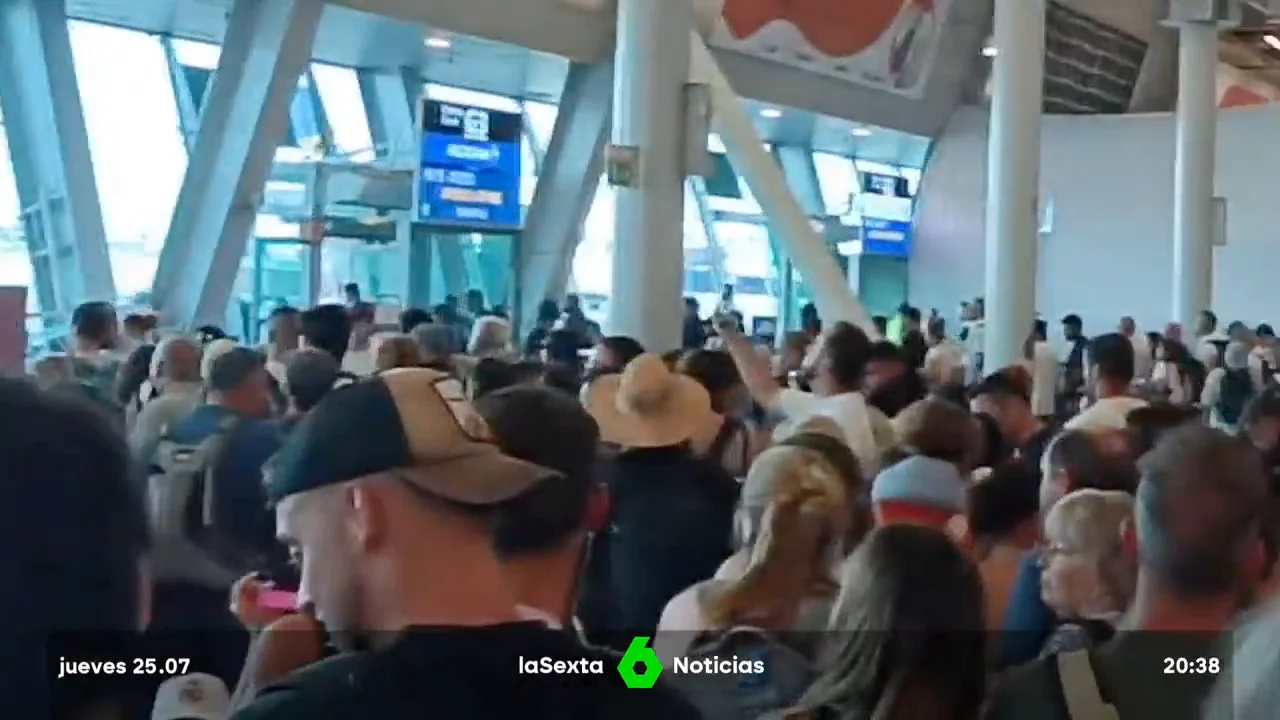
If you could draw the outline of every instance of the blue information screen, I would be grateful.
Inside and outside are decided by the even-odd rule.
[[[902,221],[871,218],[863,218],[863,235],[862,254],[879,255],[905,258],[910,256],[912,223]]]
[[[523,120],[520,113],[505,112],[428,99],[423,101],[420,116],[421,145],[419,170],[415,190],[416,219],[420,223],[481,231],[514,232],[522,227],[522,210],[520,202]]]

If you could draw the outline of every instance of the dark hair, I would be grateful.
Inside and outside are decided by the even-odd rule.
[[[945,532],[924,526],[898,524],[875,528],[846,563],[828,645],[823,649],[820,675],[797,704],[803,709],[826,710],[834,717],[873,717],[878,708],[891,707],[925,684],[953,720],[970,720],[979,716],[986,692],[987,642],[985,634],[977,631],[984,625],[985,606],[981,578],[975,566]]]
[[[117,401],[122,405],[127,405],[137,396],[142,385],[149,377],[152,360],[157,348],[153,345],[147,344],[135,348],[120,366],[116,382],[115,393]]]
[[[1200,317],[1204,320],[1211,330],[1216,329],[1219,321],[1217,316],[1212,310],[1203,310]]]
[[[581,364],[579,352],[582,342],[581,337],[575,332],[564,329],[556,329],[547,334],[544,344],[546,355],[548,361],[569,364],[576,367]]]
[[[843,389],[851,391],[860,387],[865,373],[867,364],[873,357],[873,346],[871,341],[863,330],[848,322],[841,321],[833,324],[825,336],[823,349],[828,361],[830,375]]]
[[[616,367],[606,368],[610,371],[619,372],[634,359],[645,353],[645,349],[638,340],[628,336],[609,336],[599,340],[598,347],[605,350],[616,359]]]
[[[541,482],[532,489],[499,507],[494,524],[495,551],[502,557],[518,556],[554,548],[584,528],[590,495],[597,482],[596,473],[600,433],[595,422],[575,398],[547,388],[519,386],[493,392],[478,400],[475,406],[492,431],[499,447],[509,455],[559,472],[561,476]]]
[[[1096,367],[1099,375],[1108,379],[1127,385],[1132,382],[1135,372],[1135,361],[1133,345],[1129,339],[1118,333],[1108,333],[1095,337],[1090,343],[1088,355],[1091,365]]]
[[[903,355],[899,347],[895,344],[886,340],[882,340],[876,342],[871,345],[868,351],[867,358],[867,362],[905,362]]]
[[[279,317],[286,316],[296,316],[300,315],[300,311],[295,307],[287,305],[280,305],[271,310],[268,316],[268,320],[273,320]]]
[[[1039,469],[1019,460],[1009,460],[992,466],[989,476],[970,486],[967,493],[967,514],[970,535],[980,543],[998,542],[1005,539],[1024,522],[1036,518],[1040,512],[1038,490],[1040,480]]]
[[[1052,474],[1065,473],[1069,480],[1069,491],[1089,488],[1133,494],[1137,485],[1138,473],[1132,446],[1125,434],[1118,431],[1092,430],[1066,430],[1052,441],[1046,451],[1046,461]]]
[[[919,309],[908,305],[901,313],[905,319],[914,322],[920,322],[922,317]]]
[[[560,308],[554,299],[549,298],[545,298],[538,304],[536,319],[538,323],[551,324],[556,322],[560,316]]]
[[[499,390],[519,385],[522,381],[521,374],[513,364],[497,358],[483,358],[476,364],[471,373],[468,383],[473,401],[484,397]]]
[[[541,382],[546,368],[542,362],[535,360],[522,360],[511,364],[513,376],[517,384],[521,385]]]
[[[17,717],[75,717],[90,705],[119,698],[120,679],[83,677],[53,682],[47,663],[36,658],[59,655],[60,633],[80,633],[69,642],[80,644],[86,630],[104,634],[124,652],[130,649],[140,622],[140,563],[148,548],[147,525],[142,505],[131,484],[130,455],[123,437],[111,420],[81,397],[43,392],[25,379],[0,378],[0,416],[9,420],[0,436],[0,485],[7,500],[0,509],[0,541],[7,550],[0,561],[0,574],[6,579],[0,593],[0,620],[5,648],[0,657],[0,686],[7,708],[22,708]]]
[[[1172,429],[1198,420],[1200,413],[1193,408],[1179,406],[1167,403],[1154,403],[1150,405],[1133,409],[1126,416],[1126,427],[1134,444],[1134,455],[1139,457],[1154,448],[1161,437]]]
[[[109,340],[115,328],[117,320],[115,307],[111,303],[104,301],[90,301],[79,304],[72,312],[71,323],[74,335],[78,338],[101,343]]]
[[[332,390],[340,375],[341,369],[334,356],[319,350],[310,349],[296,352],[288,361],[286,367],[286,388],[290,399],[297,410],[304,413],[315,407],[328,392]]]
[[[1258,393],[1247,403],[1243,412],[1241,422],[1243,427],[1248,427],[1263,419],[1270,418],[1280,420],[1280,389],[1269,387]]]
[[[1265,337],[1275,337],[1275,332],[1273,328],[1270,324],[1263,323],[1258,325],[1254,334],[1260,338]]]
[[[1031,389],[1025,382],[1021,374],[1011,372],[1007,368],[988,375],[975,385],[970,394],[971,398],[975,399],[990,394],[998,399],[1014,398],[1030,403]]]
[[[977,413],[972,416],[974,420],[979,426],[983,453],[982,457],[974,457],[971,464],[975,467],[994,467],[1007,459],[1010,453],[999,425],[995,418],[985,413]]]
[[[1048,335],[1048,325],[1045,320],[1038,318],[1033,321],[1032,334],[1037,340],[1046,340]]]
[[[360,289],[358,283],[350,282],[343,285],[344,294],[351,295],[358,297],[360,296]]]
[[[243,385],[255,371],[264,369],[266,365],[266,357],[261,352],[245,347],[234,347],[219,355],[214,359],[209,370],[209,374],[205,381],[206,388],[211,392],[226,393],[234,391]]]
[[[699,382],[710,394],[716,413],[726,413],[731,409],[718,406],[726,393],[741,385],[742,379],[732,358],[726,351],[694,350],[683,356],[678,363],[679,372]]]
[[[877,332],[883,335],[887,332],[888,318],[882,315],[876,315],[871,318],[873,326],[876,328]]]
[[[1257,542],[1263,541],[1262,524],[1269,511],[1268,474],[1259,452],[1246,440],[1198,424],[1185,426],[1169,432],[1140,463],[1142,479],[1138,489],[1135,513],[1141,567],[1152,572],[1168,592],[1186,598],[1216,598],[1241,592],[1248,583],[1241,567]]]
[[[434,315],[437,321],[443,324],[451,324],[456,322],[459,318],[455,298],[454,302],[448,302],[437,305],[433,308]]]
[[[577,399],[581,389],[581,374],[578,367],[556,362],[548,362],[543,369],[542,381],[545,386],[558,390]]]
[[[675,349],[663,353],[661,357],[670,372],[677,372],[681,361],[685,354],[684,349]]]
[[[946,322],[944,318],[939,316],[930,318],[927,324],[926,329],[927,334],[932,338],[936,340],[940,340],[946,337]]]
[[[228,334],[221,328],[215,325],[203,325],[195,329],[194,335],[199,345],[204,346],[216,341],[229,338]]]
[[[346,354],[350,342],[351,330],[351,320],[345,307],[333,304],[326,304],[304,311],[301,316],[300,333],[310,346],[327,352],[341,364]]]
[[[1083,328],[1083,322],[1080,316],[1075,314],[1068,314],[1062,318],[1061,323],[1066,326],[1076,328]]]
[[[427,324],[432,322],[432,315],[427,311],[417,307],[404,310],[400,315],[400,329],[402,333],[411,333],[413,329],[423,324]]]

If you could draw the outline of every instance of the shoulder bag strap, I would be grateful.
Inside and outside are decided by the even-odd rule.
[[[212,525],[216,519],[216,495],[217,473],[230,447],[233,434],[241,422],[240,418],[231,413],[221,419],[213,435],[206,441],[210,443],[208,459],[204,472],[202,507],[202,518],[206,526]]]
[[[1077,650],[1056,655],[1056,660],[1060,684],[1070,720],[1120,720],[1119,714],[1112,705],[1105,702],[1100,693],[1088,650]]]

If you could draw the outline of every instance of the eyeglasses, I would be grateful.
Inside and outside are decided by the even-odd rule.
[[[1056,557],[1063,556],[1081,555],[1083,553],[1080,549],[1057,543],[1042,544],[1038,549],[1039,557],[1042,564],[1047,564]]]

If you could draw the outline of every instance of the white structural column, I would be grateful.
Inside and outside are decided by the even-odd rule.
[[[689,77],[690,47],[687,38],[696,25],[692,0],[618,0],[613,107],[612,138],[615,145],[639,148],[638,175],[633,187],[618,187],[616,197],[612,295],[607,332],[632,336],[654,351],[663,352],[680,346],[683,280],[683,216],[686,141],[705,142],[703,138],[685,139],[684,89]]]
[[[210,83],[188,165],[165,244],[160,255],[153,291],[153,302],[168,323],[188,327],[222,320],[254,223],[274,157],[290,121],[290,111],[300,75],[310,62],[312,45],[324,5],[323,0],[235,0],[217,68]]]
[[[700,36],[693,32],[691,37],[694,80],[707,85],[711,93],[713,130],[720,136],[731,162],[756,199],[785,252],[813,290],[815,306],[826,322],[846,321],[855,324],[874,336],[876,332],[868,314],[848,288],[837,261],[824,240],[813,228],[806,213],[791,191],[777,162],[765,149],[740,101]]]
[[[21,210],[21,217],[35,275],[34,289],[44,314],[52,321],[65,320],[75,305],[86,300],[115,300],[114,283],[71,48],[65,0],[0,0],[0,97]]]
[[[1173,280],[1173,319],[1186,328],[1193,328],[1200,312],[1211,308],[1213,273],[1213,199],[1215,186],[1218,40],[1218,27],[1211,23],[1188,23],[1179,27],[1180,45],[1178,98],[1176,112]]]
[[[1046,0],[995,0],[995,48],[989,144],[986,220],[985,293],[986,318],[984,368],[989,372],[1021,360],[1022,348],[1035,320],[1040,160]]]

